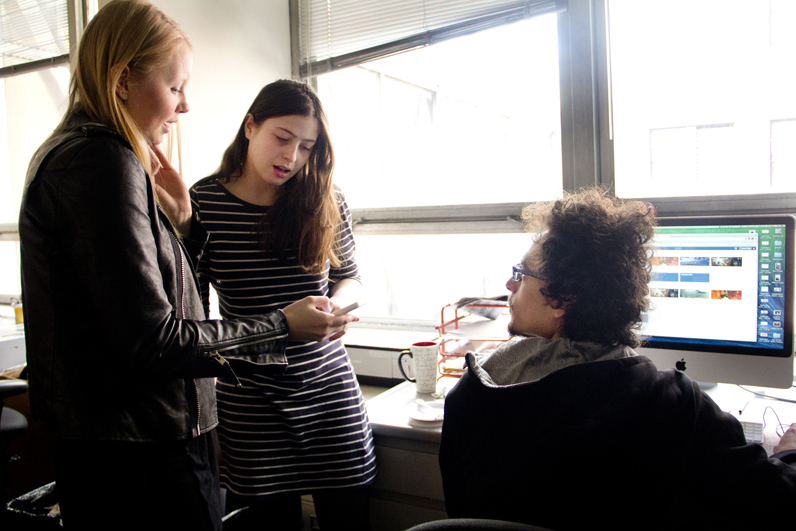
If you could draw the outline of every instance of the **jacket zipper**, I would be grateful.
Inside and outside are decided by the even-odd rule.
[[[229,363],[219,352],[235,349],[268,341],[273,338],[264,338],[266,339],[253,340],[224,347],[218,348],[210,352],[211,355],[216,356],[220,359],[219,363],[226,367],[228,371],[236,381],[236,387],[242,387],[242,384]],[[180,272],[181,288],[179,300],[180,300],[180,312],[181,320],[185,318],[184,294],[185,290],[185,258],[181,243],[169,225],[170,233],[178,250],[180,259]],[[195,378],[193,381],[196,402],[197,420],[197,436],[201,435],[201,406],[199,394],[199,387]],[[287,333],[280,336],[276,338],[286,337]]]
[[[193,378],[194,389],[196,401],[197,413],[197,438],[201,433],[201,407],[199,395],[199,390],[197,381]]]
[[[171,235],[175,239],[180,258],[181,285],[180,298],[180,303],[181,319],[185,320],[185,307],[184,303],[185,283],[185,257],[180,243],[172,231]],[[196,379],[193,379],[194,390],[195,394],[197,419],[197,438],[201,433],[201,417],[202,411],[199,393],[199,387]]]
[[[184,294],[185,292],[185,257],[180,243],[170,226],[170,234],[173,239],[178,251],[180,262],[180,275],[181,287],[179,296],[180,308],[180,318],[184,320],[185,316]],[[193,383],[196,405],[196,418],[197,438],[201,433],[201,419],[202,411],[199,393],[199,387],[196,379],[192,379]]]
[[[185,319],[184,293],[185,291],[185,259],[181,244],[177,239],[173,232],[169,232],[174,239],[179,253],[180,261],[180,278],[181,282],[180,301],[181,319]]]
[[[228,346],[222,347],[217,347],[212,350],[210,354],[218,354],[229,350],[233,350],[242,347],[248,347],[246,346],[254,345],[268,341],[274,339],[270,337],[266,338],[247,341],[240,343],[236,343]],[[275,337],[275,339],[279,339],[287,336],[287,334],[283,334]]]

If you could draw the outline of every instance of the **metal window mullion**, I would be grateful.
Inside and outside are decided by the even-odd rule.
[[[0,223],[0,241],[19,241],[18,223]]]
[[[78,49],[79,43],[86,25],[90,17],[96,10],[96,6],[91,4],[96,2],[91,0],[68,0],[68,9],[67,13],[68,17],[69,47],[70,52],[74,49],[75,53]]]
[[[10,77],[35,71],[50,68],[70,62],[70,54],[66,54],[60,56],[14,65],[6,67],[0,68],[0,78]]]
[[[645,198],[626,198],[630,199],[638,199],[650,203],[655,206],[657,216],[662,217],[725,215],[796,214],[796,193],[776,193],[774,194],[706,196]]]
[[[523,232],[523,225],[520,220],[521,213],[524,203],[506,203],[504,204],[470,205],[452,205],[421,207],[406,207],[359,209],[351,209],[355,234],[367,235],[380,234],[425,234],[510,233]]]
[[[600,124],[595,43],[595,0],[570,0],[566,12],[559,14],[559,62],[560,66],[563,190],[574,191],[588,186],[613,184],[602,182],[599,128]]]

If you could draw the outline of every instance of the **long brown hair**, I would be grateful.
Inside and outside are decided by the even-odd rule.
[[[152,168],[148,144],[139,128],[116,93],[116,87],[126,66],[137,75],[145,75],[155,69],[168,64],[178,46],[184,44],[190,47],[190,42],[185,34],[174,21],[156,7],[146,2],[137,0],[114,0],[103,7],[88,24],[82,36],[71,79],[68,107],[64,117],[54,134],[68,130],[77,112],[85,114],[90,122],[116,129],[132,146],[135,154],[149,172]]]
[[[341,264],[334,240],[335,228],[342,221],[332,180],[334,157],[328,131],[327,119],[318,96],[307,84],[290,80],[279,80],[265,86],[254,100],[247,113],[252,115],[255,124],[259,125],[269,118],[298,115],[317,118],[319,128],[319,134],[307,161],[294,177],[282,185],[280,195],[259,224],[258,229],[264,249],[272,249],[277,253],[284,253],[288,246],[293,246],[297,250],[299,262],[306,270],[318,273],[324,269],[327,258],[335,267]],[[248,151],[249,142],[245,135],[245,117],[235,139],[225,151],[218,172],[214,175],[224,182],[229,182],[241,176]]]

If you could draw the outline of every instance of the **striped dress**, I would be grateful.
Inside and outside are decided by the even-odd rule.
[[[286,351],[289,366],[280,374],[264,374],[253,371],[247,363],[229,360],[241,383],[218,378],[217,385],[219,426],[218,431],[223,457],[220,469],[222,486],[239,495],[256,496],[287,492],[306,493],[314,490],[363,486],[374,480],[376,469],[372,435],[363,400],[350,360],[341,341],[290,342]],[[342,192],[336,191],[343,221],[337,228],[336,237],[342,244],[342,265],[337,268],[327,265],[323,274],[309,274],[299,266],[294,252],[289,250],[282,258],[262,250],[255,228],[268,207],[256,206],[239,199],[227,191],[216,179],[208,178],[197,183],[190,192],[193,206],[210,237],[198,267],[201,291],[207,307],[209,283],[217,290],[221,317],[232,318],[269,312],[311,295],[329,295],[329,284],[348,278],[359,280],[350,214]]]

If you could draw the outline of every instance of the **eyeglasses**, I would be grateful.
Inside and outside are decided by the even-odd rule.
[[[523,276],[529,276],[541,280],[546,280],[544,276],[539,273],[523,268],[522,264],[518,264],[512,267],[512,278],[514,282],[521,282]]]

